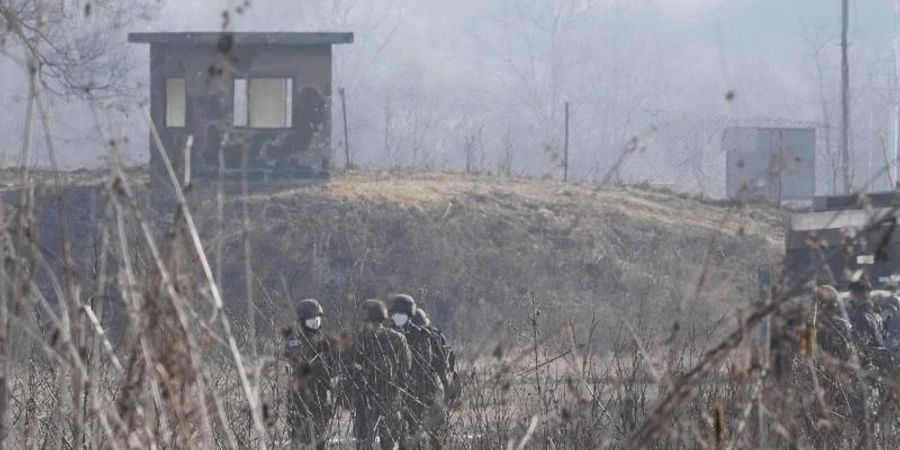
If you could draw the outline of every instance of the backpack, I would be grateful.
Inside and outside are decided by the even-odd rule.
[[[427,327],[432,344],[433,358],[432,367],[438,374],[441,380],[444,384],[445,392],[445,396],[448,401],[458,399],[460,392],[460,385],[456,368],[456,357],[455,353],[448,343],[444,334],[437,328],[433,326]]]

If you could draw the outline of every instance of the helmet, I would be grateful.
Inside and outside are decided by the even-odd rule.
[[[420,308],[416,308],[415,314],[412,317],[412,321],[414,325],[421,326],[430,326],[430,320],[428,316],[424,310]]]
[[[303,299],[296,306],[296,312],[299,319],[303,320],[317,317],[323,315],[323,310],[319,302],[314,299]]]
[[[380,300],[374,299],[370,299],[363,302],[360,306],[363,320],[369,322],[382,322],[388,319],[387,311],[384,305]]]
[[[389,309],[391,313],[403,313],[410,317],[414,316],[416,309],[416,305],[415,301],[411,296],[404,294],[398,294],[391,297]]]
[[[867,277],[863,276],[850,282],[848,287],[848,291],[855,294],[862,295],[866,295],[873,289]]]

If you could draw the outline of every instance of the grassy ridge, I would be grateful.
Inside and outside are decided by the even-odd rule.
[[[765,206],[729,206],[662,192],[634,188],[579,186],[539,180],[505,179],[438,174],[382,173],[354,173],[341,175],[324,185],[253,196],[250,202],[252,257],[259,288],[283,297],[319,297],[337,315],[351,309],[347,302],[396,290],[414,293],[433,314],[438,323],[453,334],[474,337],[474,330],[492,330],[498,322],[523,322],[528,318],[527,298],[535,297],[549,319],[560,322],[574,318],[601,317],[607,330],[623,320],[641,320],[646,324],[670,327],[674,318],[703,324],[755,301],[757,265],[777,261],[782,251],[781,213]],[[242,252],[239,217],[235,217],[224,226],[232,232],[225,237],[226,291],[241,292]],[[210,202],[200,215],[207,219],[201,229],[216,230]],[[238,200],[226,204],[226,214],[240,209]]]

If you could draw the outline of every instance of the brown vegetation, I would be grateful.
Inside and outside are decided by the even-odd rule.
[[[404,290],[416,295],[458,348],[465,390],[450,412],[448,446],[455,448],[552,448],[843,447],[860,443],[888,446],[896,439],[892,386],[876,372],[868,374],[818,352],[805,336],[810,316],[802,297],[776,295],[774,304],[757,309],[756,265],[778,260],[780,212],[764,206],[724,204],[639,188],[572,185],[544,181],[404,173],[351,173],[323,185],[251,195],[245,205],[239,197],[223,203],[221,223],[209,188],[195,185],[190,192],[191,211],[158,201],[147,209],[123,172],[114,171],[90,198],[104,198],[96,214],[79,214],[79,189],[65,191],[78,267],[50,264],[45,277],[30,278],[22,268],[43,263],[64,240],[53,239],[53,226],[33,221],[53,216],[54,195],[10,215],[8,248],[23,249],[5,273],[10,336],[6,361],[11,403],[6,442],[15,447],[48,446],[99,448],[190,447],[277,447],[286,443],[284,399],[288,376],[278,361],[282,327],[290,324],[290,301],[316,295],[325,304],[331,329],[353,332],[354,303],[387,291]],[[785,364],[770,366],[750,337],[762,319],[773,316],[775,349]],[[221,306],[203,271],[191,229],[193,220],[216,280],[221,280]],[[874,401],[866,409],[871,426],[861,428],[854,417],[854,389],[859,385]],[[343,413],[333,426],[333,446],[349,446],[349,417]],[[254,314],[247,314],[246,274],[252,274]]]
[[[667,330],[675,319],[687,324],[707,324],[757,301],[757,265],[778,262],[782,244],[779,212],[763,206],[726,207],[696,199],[631,187],[597,187],[544,181],[436,174],[390,173],[356,173],[339,176],[325,185],[254,196],[250,204],[252,249],[259,288],[282,297],[318,296],[336,314],[350,309],[345,301],[397,290],[412,292],[457,340],[478,339],[504,325],[527,323],[529,298],[535,298],[554,327],[573,318],[600,320],[599,339],[607,341],[621,322],[640,319],[647,327]],[[240,292],[240,263],[239,234],[226,235],[225,267],[226,292]],[[208,214],[203,230],[215,230],[214,215]],[[224,228],[238,230],[237,218]]]

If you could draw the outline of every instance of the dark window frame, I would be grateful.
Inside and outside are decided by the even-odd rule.
[[[297,76],[293,75],[289,75],[282,72],[255,72],[252,74],[243,73],[234,75],[230,84],[231,104],[231,116],[232,114],[231,126],[236,130],[271,132],[275,132],[289,130],[294,131],[297,123],[293,113],[296,97]],[[280,127],[256,127],[252,126],[251,98],[250,85],[252,79],[277,79],[290,80],[290,90],[289,95],[285,100],[285,106],[290,109],[290,123]],[[245,121],[246,125],[236,125],[235,106],[236,91],[235,86],[237,80],[244,80],[246,92],[245,105],[246,114]],[[288,114],[287,108],[284,114]]]

